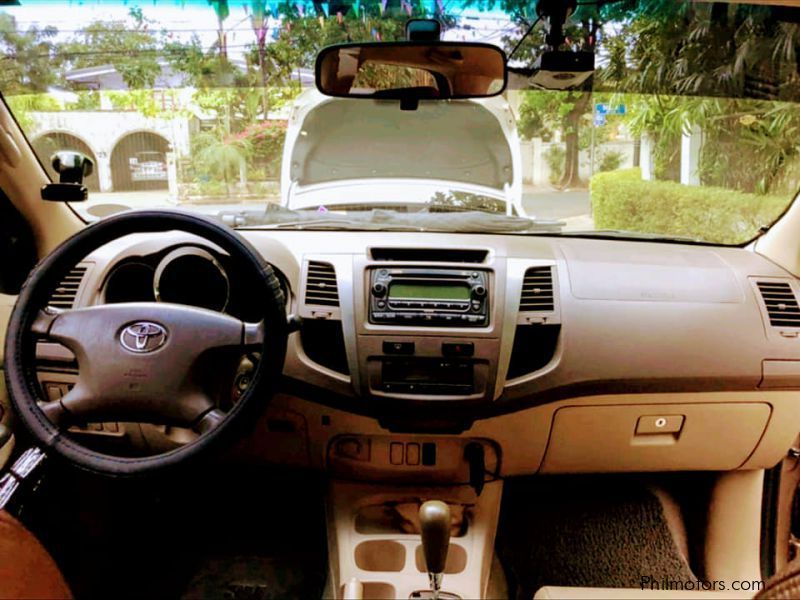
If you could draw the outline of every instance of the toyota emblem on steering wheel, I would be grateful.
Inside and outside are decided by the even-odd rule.
[[[156,323],[145,321],[141,321],[129,325],[123,329],[120,335],[120,342],[125,349],[137,353],[146,353],[154,351],[163,346],[167,339],[167,332],[164,327]]]

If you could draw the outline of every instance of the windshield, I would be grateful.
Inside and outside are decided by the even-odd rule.
[[[213,215],[236,227],[484,232],[516,234],[578,234],[742,244],[770,226],[792,202],[799,188],[800,10],[795,8],[663,0],[581,3],[565,25],[566,49],[593,51],[597,70],[578,89],[563,91],[536,89],[532,69],[544,49],[547,24],[536,19],[535,2],[458,0],[343,0],[335,2],[188,1],[50,2],[22,0],[21,5],[0,7],[0,90],[49,175],[57,181],[50,159],[56,151],[79,151],[94,161],[94,172],[85,180],[90,200],[71,205],[87,221],[129,208],[178,207]],[[402,40],[408,17],[436,17],[442,22],[442,39],[493,43],[512,55],[509,64],[518,70],[502,96],[477,100],[421,100],[415,110],[400,110],[399,101],[329,98],[314,89],[314,59],[320,48],[338,42]]]

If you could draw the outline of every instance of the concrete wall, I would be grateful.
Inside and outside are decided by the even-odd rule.
[[[49,133],[66,133],[83,141],[93,152],[97,161],[96,167],[102,192],[113,191],[111,168],[111,159],[114,149],[121,140],[131,134],[141,132],[149,133],[160,136],[166,140],[172,152],[180,156],[188,155],[190,146],[189,121],[188,117],[178,116],[172,118],[158,117],[147,117],[137,112],[101,111],[63,111],[61,112],[30,112],[34,127],[28,132],[28,137],[33,141]]]
[[[564,145],[554,142],[543,142],[540,138],[521,142],[523,174],[523,183],[539,187],[550,187],[550,169],[545,157],[551,147]],[[604,154],[612,152],[620,152],[623,157],[620,169],[634,167],[634,140],[622,140],[598,144],[595,149],[595,172],[599,172],[599,168]],[[592,174],[590,154],[590,149],[580,152],[579,161],[579,175],[583,180],[588,182]]]

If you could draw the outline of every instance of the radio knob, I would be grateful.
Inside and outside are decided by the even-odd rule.
[[[474,296],[478,297],[482,297],[486,295],[486,288],[482,285],[476,285],[478,286],[474,286],[472,291]]]
[[[387,288],[385,284],[379,282],[375,282],[372,287],[372,291],[373,295],[379,297],[385,295]]]

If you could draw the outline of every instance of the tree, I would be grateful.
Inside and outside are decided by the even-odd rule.
[[[57,28],[49,26],[42,29],[32,26],[25,31],[19,31],[14,17],[6,13],[0,13],[0,90],[7,95],[43,92],[58,81],[60,60],[55,51],[54,39],[57,34]]]
[[[227,0],[208,0],[208,2],[213,8],[217,17],[218,25],[218,47],[220,57],[227,58],[227,36],[224,27],[224,22],[228,17],[230,12]]]
[[[150,29],[152,23],[144,17],[141,9],[133,7],[129,11],[130,23],[122,21],[116,22],[95,21],[80,30],[74,38],[59,45],[58,52],[64,58],[71,68],[82,68],[109,64],[114,66],[130,89],[140,89],[153,88],[157,76],[162,72],[158,62],[160,47],[158,38]]]
[[[239,178],[252,151],[250,141],[241,136],[231,136],[223,130],[218,129],[212,132],[204,132],[199,134],[192,140],[194,161],[197,169],[216,178],[224,181],[228,196],[231,196],[231,184]]]
[[[610,63],[599,72],[599,83],[608,88],[645,94],[628,98],[630,128],[636,133],[647,133],[655,143],[656,175],[661,178],[677,178],[680,136],[692,126],[698,126],[703,130],[704,142],[700,160],[700,177],[703,184],[724,186],[747,192],[769,193],[777,190],[796,191],[799,153],[793,132],[800,130],[800,112],[794,103],[779,103],[774,100],[797,100],[800,96],[799,60],[800,32],[796,13],[773,7],[723,4],[703,5],[649,0],[649,10],[619,10],[615,16],[621,24],[615,36],[606,42]],[[767,101],[752,100],[759,96]]]

